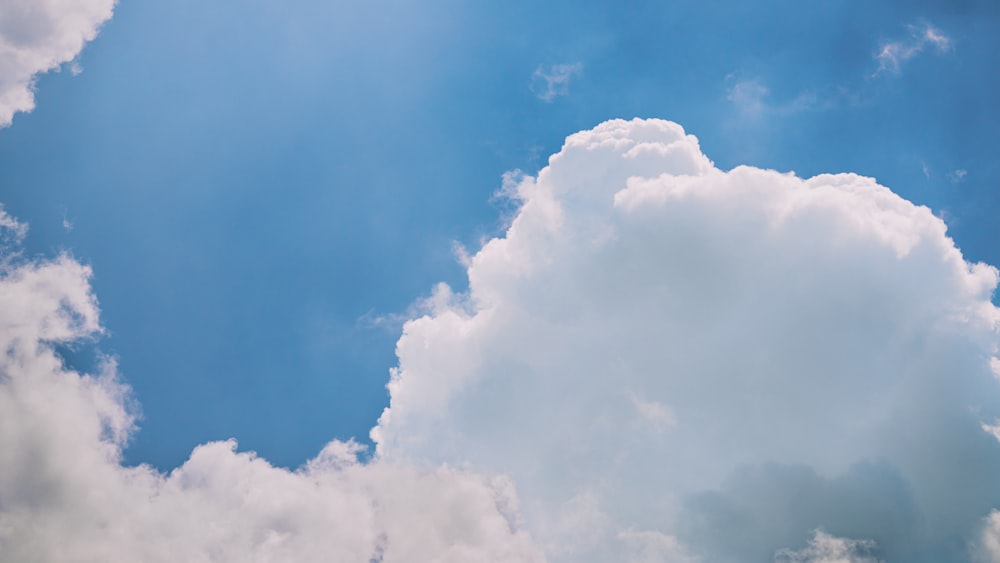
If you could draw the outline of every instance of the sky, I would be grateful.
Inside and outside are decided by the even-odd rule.
[[[851,2],[472,2],[383,0],[365,3],[228,1],[0,0],[0,342],[0,552],[21,561],[363,561],[737,562],[1000,561],[1000,311],[995,306],[1000,233],[1000,105],[1000,5],[987,0]]]

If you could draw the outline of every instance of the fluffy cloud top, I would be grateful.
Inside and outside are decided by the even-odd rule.
[[[115,0],[0,0],[0,127],[9,126],[15,113],[34,109],[33,85],[37,75],[57,68],[64,63],[71,61],[77,56],[85,44],[96,36],[101,25],[112,17]]]
[[[988,429],[1000,413],[1000,389],[990,365],[997,350],[998,311],[989,300],[998,280],[994,267],[966,262],[937,217],[867,178],[847,173],[806,178],[748,167],[720,171],[702,154],[696,139],[669,121],[618,120],[571,136],[538,176],[525,178],[515,190],[522,206],[504,236],[489,241],[469,261],[467,294],[438,289],[432,313],[407,323],[397,346],[399,364],[389,384],[391,404],[372,433],[382,460],[462,463],[511,475],[524,501],[524,518],[553,561],[639,561],[657,545],[673,547],[657,560],[772,561],[778,553],[792,560],[830,560],[837,547],[888,561],[966,561],[983,535],[984,520],[1000,502],[1000,445]]]

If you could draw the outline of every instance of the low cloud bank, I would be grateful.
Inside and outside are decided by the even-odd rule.
[[[186,463],[165,475],[147,466],[122,467],[120,451],[134,428],[128,388],[119,379],[110,360],[98,374],[80,374],[66,367],[54,348],[93,339],[100,331],[97,303],[89,287],[90,270],[66,255],[50,260],[25,260],[17,254],[16,244],[26,229],[0,210],[0,225],[9,239],[0,266],[0,370],[0,552],[4,561],[74,562],[142,561],[147,562],[302,562],[306,561],[383,562],[437,561],[458,563],[544,561],[542,554],[519,525],[514,487],[506,478],[478,475],[445,466],[420,470],[407,465],[357,461],[358,445],[334,441],[296,472],[274,467],[252,453],[237,452],[234,440],[197,446]]]

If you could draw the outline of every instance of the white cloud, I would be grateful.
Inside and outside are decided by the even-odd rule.
[[[389,385],[391,403],[372,434],[381,460],[460,464],[511,475],[522,498],[525,522],[555,561],[622,561],[622,535],[631,530],[658,533],[707,561],[770,561],[781,548],[807,544],[820,527],[833,537],[873,540],[886,560],[943,561],[966,559],[963,544],[1000,500],[1000,446],[981,426],[1000,417],[1000,388],[990,367],[998,348],[998,310],[989,302],[998,274],[992,266],[966,263],[939,218],[867,178],[847,173],[806,178],[748,167],[719,171],[677,124],[662,121],[618,120],[573,135],[537,176],[524,178],[514,191],[522,204],[504,236],[488,241],[468,262],[469,293],[449,293],[434,311],[408,322],[396,347],[400,362]],[[658,434],[637,423],[643,406],[662,405],[676,423]]]
[[[120,450],[134,429],[128,388],[118,380],[113,362],[107,362],[100,374],[79,374],[63,364],[53,347],[89,339],[100,332],[98,305],[89,288],[90,269],[63,255],[50,261],[27,261],[8,251],[0,264],[0,387],[0,550],[5,561],[72,562],[140,561],[149,562],[343,561],[348,562],[542,562],[544,557],[519,524],[517,497],[509,480],[445,467],[422,469],[385,462],[358,463],[356,444],[333,441],[314,459],[295,472],[277,468],[251,453],[237,453],[235,441],[198,445],[184,465],[164,475],[147,466],[122,467]],[[0,227],[24,234],[21,225],[0,211]]]
[[[295,472],[279,468],[227,441],[200,445],[182,466],[164,475],[147,466],[122,467],[121,448],[135,428],[130,396],[110,361],[98,374],[79,374],[63,364],[53,348],[96,337],[101,331],[88,268],[64,255],[48,261],[26,260],[7,248],[0,266],[0,449],[0,551],[13,561],[239,561],[644,562],[863,561],[952,561],[969,559],[965,540],[975,537],[984,553],[996,548],[1000,502],[1000,446],[988,429],[1000,416],[1000,385],[995,376],[1000,314],[989,300],[998,278],[992,266],[967,263],[930,210],[913,205],[867,178],[846,174],[802,178],[751,167],[719,171],[679,125],[664,121],[618,120],[573,135],[536,177],[525,176],[507,192],[522,203],[504,237],[491,240],[468,259],[469,292],[457,293],[442,284],[422,303],[397,344],[399,363],[389,384],[391,404],[372,433],[379,446],[374,462],[357,462],[357,444],[335,441]],[[24,236],[24,226],[1,213],[0,222],[14,242]]]
[[[15,244],[20,243],[27,232],[28,225],[18,221],[7,214],[3,208],[2,204],[0,204],[0,240],[8,239]]]
[[[782,563],[879,563],[878,559],[871,554],[875,551],[875,542],[834,537],[818,529],[806,548],[800,551],[782,550],[778,553],[776,560]]]
[[[73,62],[85,44],[96,36],[101,25],[112,17],[115,0],[0,0],[0,127],[9,126],[15,113],[31,111],[34,107],[34,82],[38,74],[56,69],[70,61],[70,71],[78,75],[80,66]]]
[[[577,62],[570,64],[554,64],[546,68],[539,66],[532,75],[531,90],[540,99],[546,102],[552,102],[556,97],[568,95],[570,82],[583,74],[583,63]]]
[[[909,26],[910,35],[908,39],[883,43],[875,57],[879,65],[875,73],[877,75],[887,71],[895,73],[900,73],[902,64],[930,48],[940,52],[948,51],[951,47],[950,39],[940,31],[928,24],[921,26]]]
[[[980,550],[977,554],[979,560],[992,563],[996,563],[1000,562],[1000,510],[993,510],[985,520],[979,544]]]

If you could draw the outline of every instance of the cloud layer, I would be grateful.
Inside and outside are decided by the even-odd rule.
[[[989,364],[997,349],[998,310],[989,302],[998,276],[993,267],[967,263],[930,210],[904,200],[871,179],[847,173],[810,178],[747,167],[721,172],[701,153],[697,140],[669,121],[618,121],[573,135],[537,176],[525,178],[515,190],[522,206],[504,236],[489,241],[468,261],[469,292],[438,288],[428,315],[408,322],[398,343],[399,364],[389,384],[391,404],[372,433],[383,460],[462,464],[511,475],[523,499],[526,521],[553,561],[621,561],[667,545],[676,560],[771,561],[780,553],[797,562],[839,547],[891,561],[959,561],[967,559],[982,539],[984,520],[1000,502],[1000,445],[988,429],[1000,412],[1000,389]]]
[[[56,69],[61,65],[75,59],[85,44],[96,36],[101,25],[111,18],[116,0],[0,0],[0,127],[9,126],[15,112],[27,112],[34,108],[34,81],[38,74]]]

